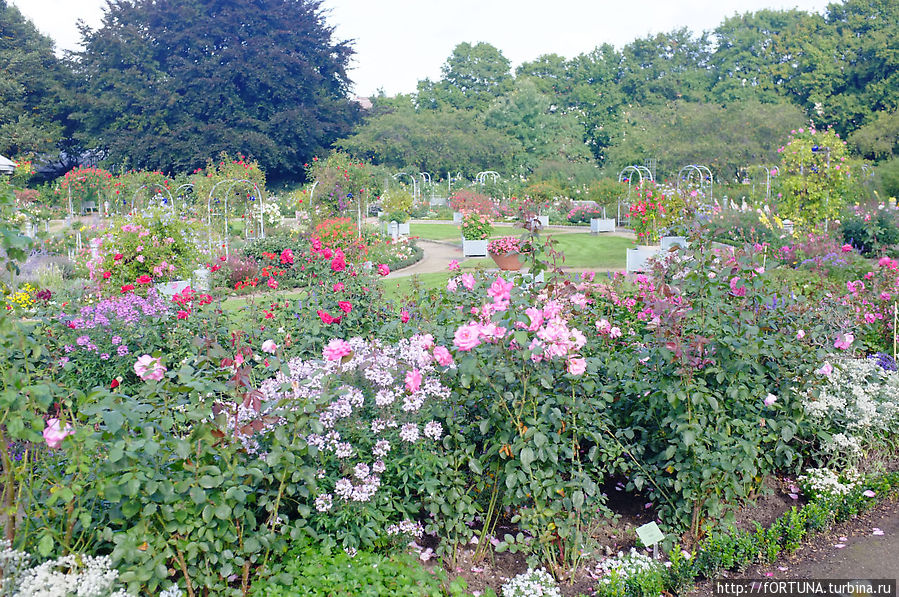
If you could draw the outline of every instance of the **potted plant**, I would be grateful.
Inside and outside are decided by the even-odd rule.
[[[489,241],[487,250],[490,256],[499,268],[506,271],[517,271],[521,269],[521,264],[520,257],[524,254],[530,252],[530,246],[518,238],[510,236],[500,238]]]
[[[461,230],[463,242],[463,254],[467,257],[474,257],[472,256],[485,257],[487,254],[487,240],[493,230],[488,216],[474,212],[470,212],[463,215],[461,225]]]
[[[661,247],[659,246],[660,230],[665,214],[664,195],[659,194],[655,197],[653,189],[640,190],[637,194],[637,199],[629,208],[628,215],[629,223],[637,238],[637,247],[627,250],[627,273],[643,271],[648,270],[648,260],[661,252]]]
[[[391,231],[390,227],[393,221],[397,223],[397,235],[404,235],[408,236],[410,233],[410,223],[409,225],[410,216],[408,212],[403,210],[395,210],[386,214],[385,221],[387,228],[386,232],[391,235]]]

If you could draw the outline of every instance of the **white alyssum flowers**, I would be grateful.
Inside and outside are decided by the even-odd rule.
[[[554,578],[543,568],[534,570],[529,568],[527,572],[516,576],[503,585],[501,591],[503,597],[561,597],[561,593]]]

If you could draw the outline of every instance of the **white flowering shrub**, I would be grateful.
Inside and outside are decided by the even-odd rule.
[[[664,570],[658,562],[632,548],[628,553],[619,552],[616,557],[608,558],[599,563],[594,570],[594,575],[599,578],[596,589],[596,596],[601,597],[629,597],[633,596],[646,597],[655,597],[661,594],[664,588]]]
[[[45,562],[33,567],[29,567],[30,558],[27,553],[11,549],[8,541],[0,540],[0,596],[5,597],[131,597],[131,594],[117,587],[118,571],[111,567],[111,559],[107,556],[69,555]],[[175,597],[180,593],[174,593],[169,597]]]
[[[431,417],[433,407],[448,398],[449,390],[440,380],[438,358],[445,363],[449,353],[437,346],[430,334],[389,344],[357,338],[331,341],[324,351],[324,360],[292,359],[275,377],[261,383],[262,403],[260,412],[245,408],[238,413],[238,424],[243,425],[255,420],[267,422],[261,433],[245,439],[247,450],[264,454],[267,444],[273,440],[285,409],[314,408],[312,429],[304,436],[317,472],[310,497],[310,524],[324,535],[324,543],[339,541],[344,548],[368,547],[393,538],[405,541],[422,536],[423,526],[413,519],[418,512],[411,510],[424,489],[422,458],[431,458],[438,450],[445,430],[441,422]]]
[[[257,220],[264,220],[265,226],[279,226],[284,222],[284,218],[276,197],[272,197],[263,203],[262,207],[257,209],[254,215]]]
[[[861,458],[866,450],[879,447],[885,440],[899,431],[899,372],[885,370],[872,359],[843,359],[835,366],[817,395],[809,393],[804,397],[803,404],[804,410],[816,426],[822,439],[821,449],[830,462],[842,467],[853,464]]]
[[[501,589],[502,597],[561,597],[561,593],[554,578],[543,568],[535,569],[529,568],[527,572],[518,575],[503,585]]]
[[[821,497],[830,497],[849,494],[855,488],[860,477],[854,469],[848,469],[841,474],[827,468],[811,468],[803,475],[799,476],[797,480],[804,494],[811,500]]]

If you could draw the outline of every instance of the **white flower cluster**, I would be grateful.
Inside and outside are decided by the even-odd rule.
[[[389,535],[406,534],[414,537],[419,538],[423,535],[424,531],[422,524],[419,522],[406,519],[399,523],[391,525],[387,527],[387,534]]]
[[[645,572],[648,572],[659,565],[653,559],[636,551],[633,547],[628,553],[618,552],[617,556],[606,559],[598,563],[593,572],[594,577],[598,578],[601,584],[608,584],[612,581],[611,576],[621,580],[633,577]]]
[[[123,589],[116,589],[118,572],[111,567],[111,559],[107,556],[70,555],[45,562],[33,568],[27,568],[30,559],[28,554],[11,549],[8,541],[0,540],[0,570],[4,571],[0,584],[0,594],[21,597],[132,597]]]
[[[529,568],[527,572],[522,574],[518,575],[503,585],[501,591],[503,597],[561,597],[561,593],[554,578],[543,568],[535,570]]]
[[[804,492],[807,496],[812,497],[820,495],[841,495],[849,493],[855,486],[859,475],[851,469],[841,475],[827,468],[818,468],[816,469],[808,469],[805,475],[798,477],[798,481]]]
[[[820,426],[832,432],[832,438],[823,445],[824,452],[834,457],[846,457],[850,460],[860,457],[867,444],[880,438],[887,437],[899,431],[899,373],[886,371],[869,359],[843,359],[835,367],[817,396],[809,394],[804,397],[804,410]]]

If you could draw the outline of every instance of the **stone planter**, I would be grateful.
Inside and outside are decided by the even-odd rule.
[[[660,240],[660,246],[662,250],[667,252],[669,250],[674,246],[678,246],[684,249],[688,248],[689,244],[686,237],[682,236],[663,236]]]
[[[167,297],[171,297],[182,292],[186,288],[191,286],[191,280],[178,280],[170,282],[155,284],[154,286],[160,294]]]
[[[453,223],[458,224],[460,224],[462,220],[462,216],[461,212],[453,212]]]
[[[491,252],[489,254],[500,270],[509,271],[518,271],[522,268],[521,261],[521,253],[504,253],[500,254]]]
[[[649,263],[650,258],[658,256],[662,250],[660,245],[638,245],[637,247],[626,249],[626,269],[627,273],[644,272],[650,269]]]
[[[463,253],[465,257],[487,257],[487,249],[488,239],[476,240],[463,239]]]
[[[616,228],[616,224],[614,218],[591,218],[590,223],[590,230],[591,234],[597,234],[603,232],[614,232]]]

